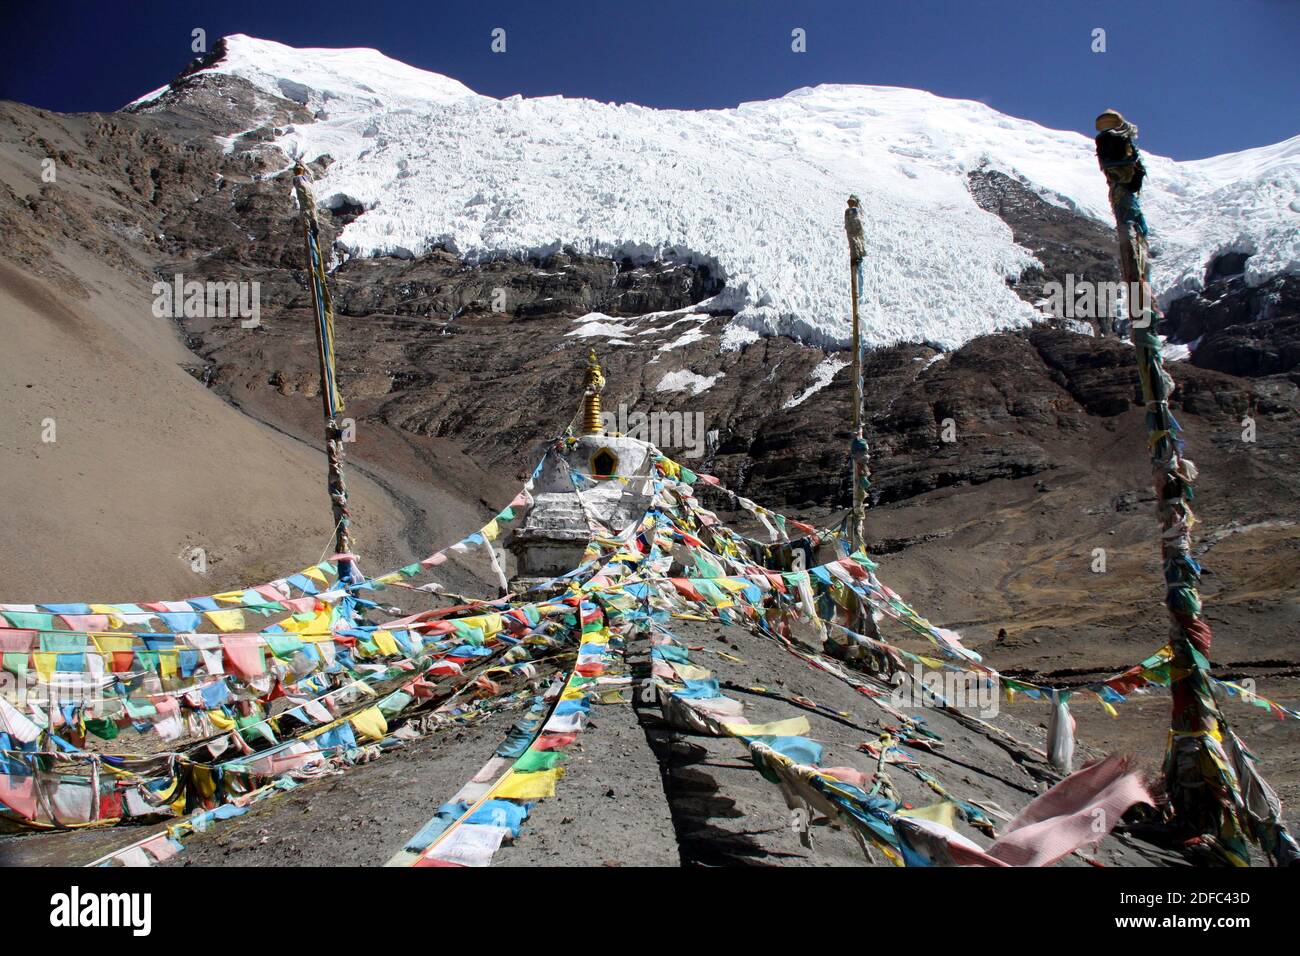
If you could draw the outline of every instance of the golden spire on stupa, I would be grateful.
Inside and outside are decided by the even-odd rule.
[[[602,434],[604,430],[601,411],[601,391],[606,383],[594,346],[589,352],[585,373],[584,392],[582,403],[582,413],[581,434]]]

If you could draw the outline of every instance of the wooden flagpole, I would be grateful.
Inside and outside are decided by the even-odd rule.
[[[337,559],[339,581],[350,583],[358,578],[352,555],[351,518],[348,502],[348,493],[342,468],[343,452],[343,434],[337,416],[345,407],[337,387],[332,303],[328,288],[323,255],[320,246],[320,228],[308,170],[299,162],[294,166],[294,184],[301,212],[309,281],[316,321],[315,326],[325,427],[327,462],[327,484],[334,522],[336,554],[348,556]]]

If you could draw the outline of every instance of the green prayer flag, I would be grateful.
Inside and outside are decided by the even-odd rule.
[[[521,755],[516,762],[513,769],[517,772],[531,772],[552,769],[564,761],[566,755],[553,751],[537,751],[530,748]]]
[[[102,739],[107,740],[115,739],[118,735],[119,729],[116,723],[109,719],[88,719],[85,720],[85,727],[88,732]]]

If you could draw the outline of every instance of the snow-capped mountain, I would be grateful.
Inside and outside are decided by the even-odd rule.
[[[892,87],[826,85],[724,110],[673,111],[558,97],[496,99],[475,93],[455,80],[408,66],[368,49],[300,49],[236,34],[226,39],[226,55],[206,70],[241,77],[267,93],[304,104],[316,119],[281,130],[276,145],[309,161],[326,153],[334,159],[316,189],[322,203],[359,203],[365,211],[340,234],[340,244],[353,256],[415,256],[441,245],[472,261],[502,255],[542,255],[568,246],[582,253],[706,264],[724,282],[724,291],[702,307],[736,310],[733,344],[755,334],[789,334],[817,344],[842,345],[848,337],[847,248],[841,220],[847,195],[857,193],[864,208],[871,254],[863,312],[868,345],[920,340],[952,348],[986,332],[1026,325],[1039,315],[1006,284],[1035,262],[1000,219],[976,205],[967,187],[967,173],[983,168],[1007,173],[1052,202],[1108,223],[1112,220],[1090,138],[1004,115],[980,103]],[[1146,214],[1153,227],[1154,285],[1164,301],[1201,287],[1207,262],[1221,251],[1249,251],[1248,283],[1300,268],[1300,142],[1300,135],[1279,144],[1188,163],[1147,154]],[[130,104],[145,111],[166,87]]]

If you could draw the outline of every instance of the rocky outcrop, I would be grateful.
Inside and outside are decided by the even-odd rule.
[[[713,295],[721,288],[705,269],[684,265],[652,264],[641,266],[569,252],[531,261],[503,258],[472,268],[447,251],[438,251],[411,261],[392,258],[348,260],[336,272],[335,304],[341,313],[351,315],[387,314],[428,316],[505,315],[524,320],[555,313],[576,316],[598,311],[616,317],[684,309]]]
[[[1226,253],[1216,257],[1208,266],[1204,286],[1199,292],[1173,300],[1166,309],[1160,330],[1173,341],[1194,344],[1192,360],[1196,365],[1242,376],[1261,377],[1290,373],[1300,365],[1300,276],[1282,274],[1254,287],[1247,284],[1245,275],[1248,253]]]
[[[1119,281],[1113,228],[1049,202],[1017,180],[997,170],[981,169],[968,173],[968,189],[980,208],[999,216],[1010,227],[1016,243],[1031,251],[1042,266],[1024,271],[1012,286],[1025,302],[1036,303],[1045,298],[1044,285],[1053,282],[1065,285],[1067,275],[1073,275],[1076,282]]]
[[[1166,308],[1161,331],[1176,342],[1192,342],[1239,325],[1300,314],[1300,277],[1289,275],[1277,276],[1258,286],[1248,286],[1245,276],[1246,255],[1233,253],[1218,256],[1209,265],[1203,289],[1195,294],[1174,299]]]
[[[1230,326],[1206,337],[1195,350],[1193,360],[1197,366],[1216,370],[1239,376],[1263,377],[1289,373],[1293,381],[1300,382],[1300,314],[1283,318],[1263,320],[1246,324]]]
[[[1175,344],[1192,344],[1192,362],[1200,367],[1247,377],[1263,377],[1291,373],[1300,363],[1296,318],[1300,316],[1300,276],[1281,274],[1257,286],[1248,286],[1245,274],[1249,253],[1229,252],[1215,257],[1207,267],[1203,290],[1168,303],[1159,331]],[[1112,229],[1047,201],[1005,173],[983,169],[968,174],[968,186],[978,205],[1006,221],[1018,243],[1031,251],[1043,266],[1025,271],[1013,285],[1020,297],[1034,304],[1045,298],[1044,286],[1052,281],[1065,286],[1067,274],[1073,274],[1075,283],[1119,281]],[[1091,391],[1089,411],[1112,414],[1128,400],[1103,387]],[[1095,355],[1084,360],[1096,364]]]

